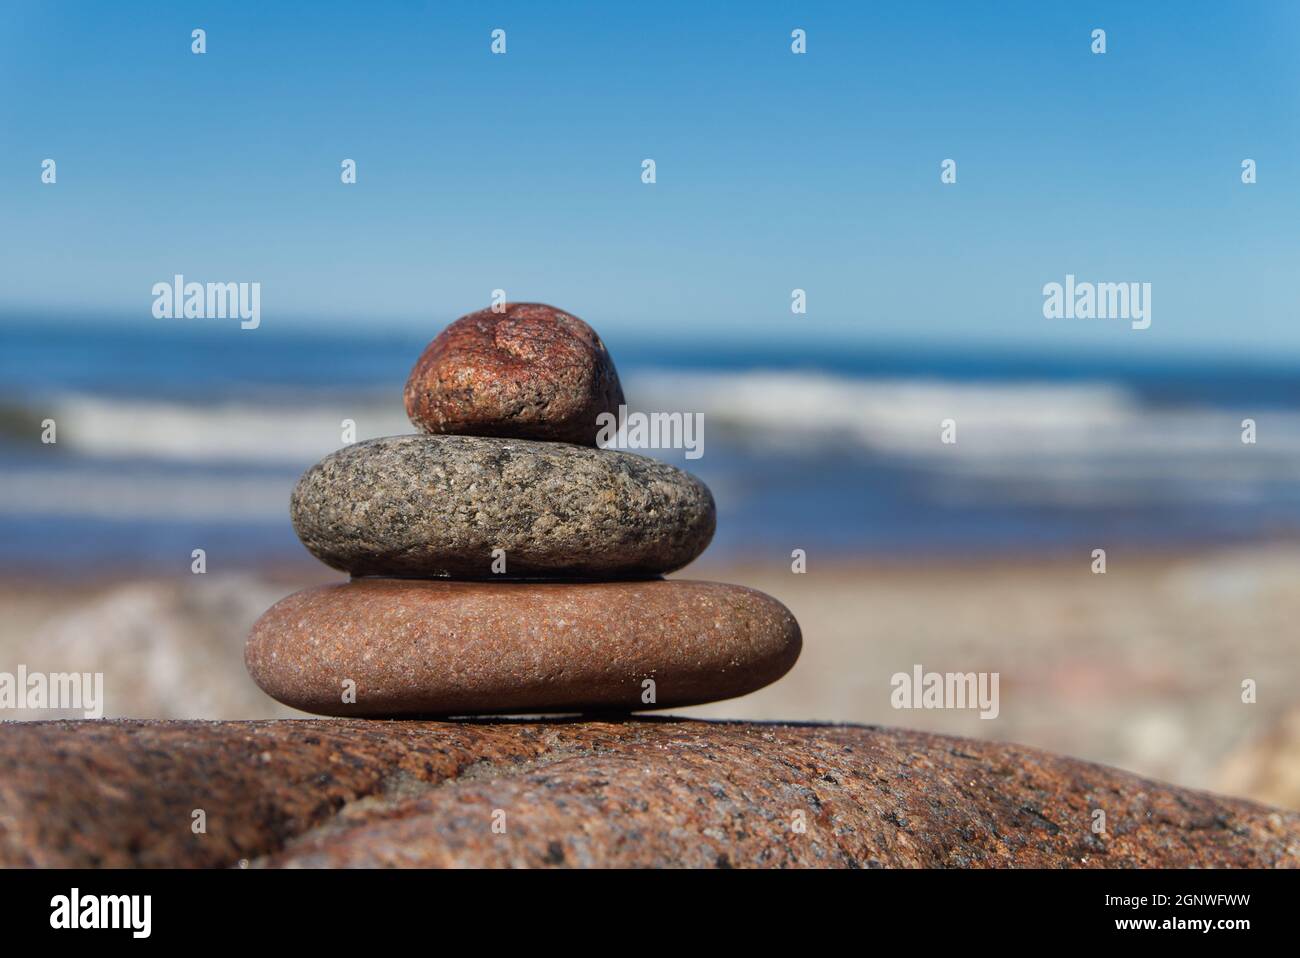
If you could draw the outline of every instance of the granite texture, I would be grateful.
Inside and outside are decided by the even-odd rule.
[[[386,717],[406,715],[453,715],[650,709],[697,704],[742,695],[775,681],[792,667],[802,647],[798,625],[786,608],[767,595],[738,586],[673,580],[591,583],[484,583],[380,579],[363,579],[303,590],[278,602],[253,626],[244,655],[250,674],[269,695],[288,705],[318,714]],[[343,702],[343,681],[355,682],[355,702]]]
[[[405,407],[413,424],[424,432],[550,440],[595,446],[598,430],[596,419],[601,412],[615,413],[624,399],[617,372],[606,348],[592,328],[575,316],[542,303],[511,303],[500,313],[487,309],[462,317],[450,325],[428,345],[410,374],[404,393]]]
[[[387,722],[332,720],[200,723],[127,721],[18,723],[0,734],[0,865],[58,867],[502,866],[873,867],[1294,867],[1300,864],[1300,814],[1152,782],[1120,771],[1023,747],[902,730],[847,726],[696,722],[664,719],[617,722]],[[1092,833],[1093,809],[1106,811],[1106,832]],[[206,812],[206,833],[192,832],[194,809]]]
[[[636,454],[556,443],[470,437],[411,435],[370,440],[343,447],[306,471],[293,490],[290,510],[294,528],[306,547],[325,564],[358,575],[472,578],[612,578],[656,575],[684,567],[706,548],[715,530],[715,505],[705,484],[679,469]],[[505,576],[493,575],[494,549],[505,550]]]

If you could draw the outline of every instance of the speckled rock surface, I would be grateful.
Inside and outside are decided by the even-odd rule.
[[[751,724],[646,719],[621,722],[382,722],[327,720],[226,723],[103,721],[16,724],[0,734],[0,865],[19,866],[381,866],[996,867],[1263,867],[1300,865],[1300,814],[1159,784],[1111,769],[1026,748],[901,730],[853,726]],[[207,834],[190,831],[195,807],[207,811]],[[1107,831],[1092,833],[1092,810],[1106,810]],[[504,813],[504,833],[493,832],[497,809]],[[800,812],[805,829],[791,827]]]
[[[462,317],[450,325],[427,346],[411,373],[404,391],[405,406],[412,423],[425,432],[551,440],[595,446],[598,429],[596,418],[601,412],[616,412],[624,397],[615,367],[603,343],[591,327],[573,315],[541,303],[512,303],[499,314],[487,309]]]
[[[764,594],[738,586],[677,580],[595,583],[482,583],[380,579],[365,579],[304,590],[279,601],[255,624],[246,646],[246,664],[257,684],[278,701],[313,713],[356,716],[451,715],[647,709],[697,704],[746,694],[774,681],[791,669],[802,647],[798,625],[785,607]],[[355,682],[355,703],[342,702],[343,680]],[[654,703],[644,701],[647,679],[653,681]]]
[[[680,568],[698,556],[712,539],[716,520],[713,499],[705,484],[679,469],[627,452],[524,440],[412,435],[349,444],[303,473],[291,496],[291,517],[297,534],[309,550],[326,564],[353,574],[497,579],[492,570],[493,549],[505,549],[506,577],[609,578],[655,575]]]

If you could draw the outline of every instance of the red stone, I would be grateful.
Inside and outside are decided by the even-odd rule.
[[[597,416],[605,411],[615,414],[625,400],[614,364],[601,339],[588,324],[568,313],[542,303],[507,303],[501,313],[488,308],[456,320],[431,342],[413,368],[404,391],[405,408],[413,424],[423,432],[547,440],[595,446],[598,431]]]

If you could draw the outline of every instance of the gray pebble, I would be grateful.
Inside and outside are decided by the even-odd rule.
[[[302,475],[291,497],[291,518],[298,536],[317,559],[354,575],[474,578],[603,578],[655,576],[684,566],[705,550],[715,530],[715,505],[705,484],[679,469],[636,454],[553,442],[446,435],[412,435],[377,439],[350,445],[326,457]],[[501,549],[504,561],[505,575],[494,570],[494,550]]]

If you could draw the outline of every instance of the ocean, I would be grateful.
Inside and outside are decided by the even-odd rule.
[[[804,549],[811,563],[826,558],[922,559],[1152,549],[1293,537],[1300,528],[1300,367],[1208,359],[1174,361],[896,349],[804,350],[747,343],[705,346],[609,338],[631,410],[704,414],[704,455],[688,461],[681,449],[646,452],[698,474],[714,491],[720,519],[710,558],[788,562],[792,550]],[[308,333],[170,324],[80,326],[5,320],[0,381],[0,567],[48,572],[189,569],[191,550],[204,548],[210,569],[308,560],[288,523],[288,495],[300,472],[343,442],[343,420],[352,420],[357,439],[412,432],[402,407],[401,387],[427,336],[375,333]],[[1254,419],[1257,442],[1242,442],[1244,419]],[[46,419],[55,422],[57,443],[40,441]],[[955,443],[941,442],[943,420],[955,422]]]

